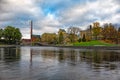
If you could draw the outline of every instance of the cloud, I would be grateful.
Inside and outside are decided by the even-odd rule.
[[[116,3],[112,3],[112,0],[106,0],[108,1],[101,0],[97,0],[93,2],[87,2],[83,5],[75,5],[72,7],[71,7],[63,12],[61,13],[62,19],[61,18],[62,23],[72,24],[76,24],[81,25],[79,24],[83,25],[87,24],[87,25],[93,22],[97,21],[102,22],[106,21],[110,22],[114,22],[118,20],[117,18],[120,16],[120,14],[116,13],[116,11],[120,10],[120,6],[115,4]],[[114,21],[115,15],[118,15],[116,19]]]
[[[45,32],[57,32],[59,28],[65,28],[65,29],[72,25],[77,26],[78,26],[85,29],[87,26],[94,22],[98,21],[102,23],[109,22],[115,23],[115,24],[119,23],[120,19],[120,4],[119,6],[120,1],[118,0],[79,0],[40,0],[0,0],[0,26],[4,27],[5,26],[10,25],[18,27],[21,31],[23,35],[23,38],[29,38],[29,30],[30,26],[29,21],[32,20],[33,20],[34,24],[34,34],[41,34]]]

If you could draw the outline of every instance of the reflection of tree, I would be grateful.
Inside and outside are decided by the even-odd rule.
[[[80,58],[81,57],[82,58],[89,59],[89,60],[94,62],[95,63],[101,63],[105,61],[109,62],[120,61],[120,54],[119,56],[117,52],[105,52],[95,51],[91,51],[93,52],[87,51],[89,52],[81,52]]]
[[[46,58],[51,59],[55,59],[56,57],[55,51],[51,50],[41,50],[40,52],[41,56],[45,59],[45,58],[48,59]],[[34,51],[33,50],[33,52],[34,52]]]
[[[70,61],[75,62],[77,59],[76,55],[77,55],[74,50],[72,50],[66,51],[62,49],[62,50],[59,51],[58,60],[61,61],[68,61],[72,62]]]
[[[64,61],[65,60],[64,53],[63,49],[61,49],[59,50],[58,59],[60,61]]]
[[[120,54],[119,54],[116,52],[110,52],[104,51],[106,52],[100,51],[86,51],[88,52],[84,51],[86,52],[81,52],[80,56],[82,60],[82,61],[89,62],[89,64],[94,63],[93,66],[96,67],[102,67],[100,66],[108,68],[109,66],[109,69],[115,69],[117,65],[118,64],[113,64],[113,62],[117,62],[120,61]]]
[[[102,67],[109,69],[113,69],[117,68],[117,64],[114,64],[114,62],[116,62],[120,61],[120,54],[116,53],[118,52],[104,51],[100,51],[96,50],[92,51],[87,50],[85,51],[79,51],[79,54],[76,50],[72,49],[66,49],[60,48],[62,49],[53,49],[55,50],[50,49],[34,50],[33,48],[32,53],[32,54],[37,55],[39,54],[37,53],[39,53],[43,60],[48,60],[50,59],[54,61],[55,60],[56,60],[63,63],[72,64],[76,64],[77,61],[79,64],[79,60],[81,60],[81,62],[86,62],[86,65],[87,63],[90,67],[91,68],[101,69],[99,68]]]
[[[6,61],[15,61],[20,59],[20,49],[18,48],[3,48],[3,56],[0,55],[0,58],[1,56],[3,60]]]
[[[76,54],[74,50],[70,50],[70,60],[74,62],[77,60],[76,57],[77,59]]]
[[[43,59],[58,59],[58,61],[62,62],[60,61],[65,61],[63,62],[70,60],[68,61],[72,61],[75,62],[77,59],[77,55],[75,51],[73,50],[68,50],[68,51],[63,49],[59,49],[55,51],[53,50],[49,50],[45,49],[47,50],[41,50],[40,53]],[[33,50],[32,51],[33,54],[38,52],[39,51]]]

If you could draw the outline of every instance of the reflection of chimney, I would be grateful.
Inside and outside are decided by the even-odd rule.
[[[32,44],[32,38],[33,30],[32,32],[33,28],[33,26],[32,19],[30,23],[31,27],[30,37],[31,39],[31,46]]]

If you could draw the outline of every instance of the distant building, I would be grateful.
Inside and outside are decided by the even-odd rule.
[[[99,22],[95,22],[95,23],[92,24],[94,25],[90,25],[88,29],[84,30],[83,29],[80,33],[80,35],[82,39],[84,34],[85,36],[85,37],[87,41],[94,40],[95,40],[95,36],[93,34],[93,28],[100,28],[100,32],[102,29],[100,26],[100,23]],[[102,35],[100,34],[96,37],[100,40],[102,37]]]
[[[86,41],[87,40],[88,41],[92,40],[92,36],[93,38],[92,33],[92,26],[90,24],[90,27],[88,29],[84,30],[83,30],[80,32],[81,40],[85,34]]]
[[[22,38],[21,45],[30,45],[31,44],[31,40],[32,40],[32,43],[39,42],[40,42],[41,38],[40,39],[40,35],[32,35],[32,39],[23,39]]]
[[[31,43],[31,39],[22,39],[21,41],[21,45],[30,45]]]
[[[41,38],[40,39],[40,35],[32,35],[32,40],[33,44],[35,42],[40,42]]]

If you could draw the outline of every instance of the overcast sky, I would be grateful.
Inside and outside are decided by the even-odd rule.
[[[33,26],[34,28],[33,33],[38,35],[43,33],[46,32],[56,32],[61,28],[67,29],[69,26],[76,26],[81,28],[84,29],[89,25],[97,21],[101,23],[102,24],[107,22],[108,23],[120,24],[120,0],[0,0],[0,28],[4,28],[9,25],[20,28],[21,32],[22,32],[23,38],[30,38],[29,33],[30,35],[30,20],[33,20],[34,26]]]

